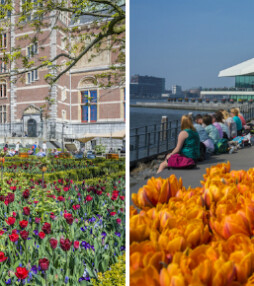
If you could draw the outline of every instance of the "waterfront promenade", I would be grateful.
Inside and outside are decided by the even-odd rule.
[[[190,186],[193,187],[201,186],[200,181],[203,180],[203,176],[206,172],[206,168],[208,168],[219,163],[221,163],[229,161],[231,165],[231,170],[247,170],[250,168],[254,167],[254,146],[250,147],[246,147],[237,151],[236,153],[231,154],[227,154],[213,155],[208,159],[202,162],[198,163],[197,167],[193,169],[167,169],[163,171],[157,175],[154,172],[154,177],[159,177],[166,178],[170,176],[171,174],[175,174],[178,179],[181,177],[183,181],[183,185],[186,187]],[[137,193],[139,188],[146,184],[147,179],[142,179],[135,185],[130,187],[131,193]]]
[[[233,104],[228,102],[223,103],[221,102],[212,102],[212,101],[208,103],[204,101],[202,102],[184,102],[186,101],[180,102],[168,102],[164,101],[166,102],[136,102],[136,104],[131,104],[130,107],[134,107],[153,108],[176,109],[183,110],[188,110],[205,111],[210,112],[208,111],[213,111],[213,112],[220,109],[224,109],[228,110],[232,108],[233,107],[239,107],[243,113],[248,107],[249,109],[249,105],[247,102],[242,104],[235,102]]]

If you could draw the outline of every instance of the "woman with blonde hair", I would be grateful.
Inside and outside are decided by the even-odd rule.
[[[229,139],[231,139],[237,136],[237,126],[234,120],[233,119],[226,110],[223,110],[221,111],[223,115],[223,120],[225,124],[225,126],[226,124],[229,130]]]
[[[239,113],[237,109],[236,108],[232,108],[230,111],[234,121],[235,121],[237,128],[237,136],[241,136],[242,134],[242,123],[239,117],[238,116]]]
[[[169,166],[169,162],[168,161],[172,155],[177,154],[179,154],[185,157],[193,159],[195,162],[199,159],[200,155],[200,139],[198,133],[194,127],[193,124],[191,117],[187,115],[183,115],[181,119],[181,131],[178,136],[178,140],[177,145],[173,151],[169,154],[166,156],[166,160],[160,164],[157,174]]]
[[[240,108],[235,108],[238,112],[238,116],[240,119],[242,123],[242,126],[245,126],[246,125],[246,121],[242,114],[241,115]]]

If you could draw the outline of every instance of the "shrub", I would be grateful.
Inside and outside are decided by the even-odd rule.
[[[95,286],[113,286],[111,285],[118,286],[124,286],[125,284],[125,255],[118,257],[118,261],[116,264],[112,265],[110,270],[106,271],[104,274],[100,273],[98,273],[98,280],[92,279],[92,284]]]

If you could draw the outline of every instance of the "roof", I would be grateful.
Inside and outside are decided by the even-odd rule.
[[[123,139],[125,136],[125,129],[111,133],[107,133],[101,134],[91,133],[85,134],[82,138],[76,139],[79,141],[83,143],[85,143],[94,139],[95,138],[106,138],[119,139]]]
[[[251,59],[226,69],[220,71],[218,77],[230,77],[244,75],[254,75],[254,58]]]
[[[95,21],[107,20],[107,18],[102,18],[89,15],[81,15],[78,19],[74,17],[72,18],[71,22],[71,26],[74,25],[74,26],[78,25],[82,25],[94,22]],[[124,0],[119,0],[117,1],[116,1],[119,7],[120,6],[125,12],[125,5]],[[102,12],[106,13],[109,12],[109,9],[107,9],[101,8],[103,9],[96,11],[92,11],[95,13],[104,13]],[[99,7],[104,7],[104,5],[96,5]]]

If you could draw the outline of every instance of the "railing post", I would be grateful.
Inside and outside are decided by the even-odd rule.
[[[148,138],[146,139],[148,139],[147,152],[147,158],[150,154],[150,133],[147,134]]]
[[[169,133],[168,135],[169,131],[168,133],[169,129],[167,127],[166,134],[166,149],[168,152],[169,146],[169,135],[168,137]]]
[[[156,144],[156,124],[154,124],[154,144]]]
[[[171,140],[172,132],[172,124],[170,120],[169,125],[169,137]]]
[[[135,140],[136,142],[135,146],[136,144],[136,160],[138,160],[139,154],[139,135],[138,134],[134,137],[137,139]]]
[[[147,134],[148,128],[149,127],[145,126],[145,146],[147,146]]]
[[[176,148],[177,142],[177,137],[178,133],[177,135],[178,131],[178,126],[176,126],[175,129],[175,144],[174,144]]]
[[[157,154],[159,154],[160,148],[160,131],[158,131],[157,140]]]

